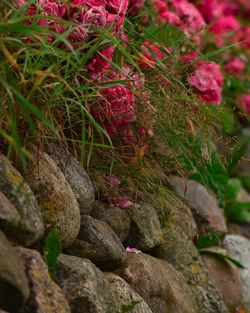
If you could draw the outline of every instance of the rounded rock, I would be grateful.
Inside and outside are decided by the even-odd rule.
[[[34,192],[41,208],[44,222],[47,229],[55,228],[59,231],[59,235],[63,246],[67,247],[71,245],[77,237],[80,227],[80,210],[76,199],[71,188],[62,172],[56,165],[54,161],[45,153],[40,153],[38,159],[34,161],[30,170],[26,177],[30,184],[30,185]]]

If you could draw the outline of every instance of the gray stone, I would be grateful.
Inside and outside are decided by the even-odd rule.
[[[174,190],[179,197],[185,201],[188,206],[192,209],[198,228],[199,234],[210,232],[215,232],[220,233],[223,237],[226,233],[227,229],[224,216],[222,210],[219,209],[217,201],[215,197],[208,192],[204,186],[199,183],[195,181],[189,180],[175,176],[171,176],[169,179],[169,186]]]
[[[20,263],[12,247],[3,233],[0,232],[0,309],[8,311],[10,313],[15,313],[21,310],[24,305],[28,299],[29,295],[29,288],[27,278],[25,274],[24,269]]]
[[[57,144],[52,144],[47,148],[48,153],[53,159],[65,176],[77,200],[82,214],[89,214],[92,209],[94,202],[94,189],[89,177],[87,173],[81,164],[68,152],[62,147]]]
[[[26,245],[30,245],[39,240],[43,236],[44,232],[44,226],[42,218],[41,211],[39,207],[36,199],[32,191],[27,183],[16,169],[14,168],[6,157],[0,154],[0,190],[9,200],[15,207],[17,209],[21,219],[19,222],[15,232],[12,232],[12,237],[16,237],[15,238],[17,242]],[[9,208],[13,214],[14,209]],[[14,217],[15,223],[14,221],[13,227],[17,221]]]
[[[0,229],[1,229],[7,234],[9,238],[13,237],[15,242],[15,234],[16,234],[18,230],[18,226],[21,220],[21,217],[17,210],[4,194],[0,191]]]
[[[83,215],[81,219],[81,226],[79,234],[75,241],[67,251],[67,253],[76,256],[89,259],[99,267],[104,270],[111,270],[115,269],[121,265],[125,257],[125,250],[122,245],[119,239],[107,223],[93,218],[87,215]]]
[[[228,252],[230,256],[231,256],[238,261],[247,268],[241,270],[241,272],[240,272],[243,285],[243,295],[245,303],[248,309],[250,310],[250,255],[250,240],[242,236],[236,235],[230,235],[232,234],[225,236],[224,242],[224,246]]]
[[[47,229],[54,228],[58,229],[61,241],[64,247],[70,246],[74,241],[79,233],[80,225],[80,210],[76,199],[69,185],[60,169],[56,165],[54,161],[45,153],[39,153],[37,158],[33,163],[30,169],[29,173],[27,173],[26,178],[29,182],[35,194],[42,211],[44,222]]]
[[[94,207],[91,213],[91,216],[95,218],[103,221],[107,223],[113,230],[120,239],[122,243],[126,239],[129,233],[130,227],[130,218],[128,212],[125,210],[117,207],[113,207],[109,205],[105,205],[97,201],[96,201],[94,205]]]
[[[114,293],[117,297],[118,300],[119,298],[120,306],[121,308],[119,312],[124,312],[123,308],[127,308],[131,307],[132,308],[128,311],[131,313],[152,313],[151,309],[150,308],[146,302],[136,293],[126,281],[117,275],[113,273],[106,273],[106,276],[112,288]]]
[[[72,313],[115,313],[119,312],[119,304],[116,303],[116,299],[114,295],[111,287],[105,275],[89,260],[67,255],[61,255],[58,261],[57,280],[63,291],[70,305]]]
[[[152,257],[143,253],[137,254],[129,253],[123,267],[115,272],[124,279],[143,299],[151,308],[152,312],[163,313],[169,312],[174,313],[198,313],[199,311],[192,293],[185,282],[181,274],[178,273],[171,265],[164,261]]]
[[[202,261],[198,251],[192,242],[183,233],[179,233],[178,228],[164,228],[164,243],[154,251],[154,255],[157,257],[167,261],[173,265],[178,271],[182,273],[187,283],[190,287],[193,293],[199,307],[199,313],[228,313],[228,311],[221,294],[218,289],[217,289],[213,280],[210,276],[203,262]]]
[[[125,245],[136,248],[143,251],[147,251],[159,245],[162,241],[162,234],[160,222],[154,207],[148,204],[134,204],[130,211],[131,222],[130,231],[128,236],[125,242]]]
[[[243,304],[243,296],[242,298],[243,293],[242,286],[240,278],[240,270],[230,262],[219,258],[210,254],[202,254],[202,258],[207,268],[210,275],[215,282],[216,286],[221,293],[223,297],[224,301],[228,308],[230,312],[237,312],[237,308]],[[209,248],[212,252],[216,252],[221,254],[228,255],[226,251],[222,249],[217,247]]]
[[[70,309],[68,304],[62,292],[49,275],[47,267],[43,260],[41,255],[35,250],[34,250],[19,247],[15,249],[18,255],[21,262],[24,266],[29,279],[30,289],[30,295],[29,299],[27,303],[21,313],[70,313]]]

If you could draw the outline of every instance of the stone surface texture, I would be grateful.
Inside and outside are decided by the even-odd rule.
[[[222,210],[218,206],[216,198],[208,192],[204,186],[199,183],[195,181],[190,180],[186,180],[183,178],[175,176],[170,176],[168,184],[178,196],[185,201],[188,206],[192,209],[198,228],[200,234],[210,232],[216,232],[225,235],[227,231],[225,220]]]
[[[91,212],[91,216],[95,218],[103,221],[107,223],[113,230],[120,239],[122,243],[126,239],[129,233],[130,227],[130,218],[128,212],[124,209],[119,208],[117,207],[113,207],[109,205],[105,205],[97,201],[96,201],[93,209]]]
[[[244,301],[249,311],[250,309],[250,269],[249,271],[250,263],[250,240],[242,236],[238,235],[234,235],[229,234],[225,238],[223,243],[230,256],[239,261],[244,267],[245,265],[245,269],[241,269],[240,273],[243,286],[243,295]]]
[[[67,251],[69,255],[70,254],[80,257],[89,259],[99,267],[105,270],[111,270],[115,269],[121,265],[125,257],[125,250],[121,243],[119,239],[108,224],[102,221],[93,218],[87,215],[83,215],[81,218],[81,226],[79,234],[76,240]]]
[[[72,256],[62,254],[59,258],[57,274],[58,282],[64,293],[70,305],[72,313],[115,313],[119,312],[120,306],[116,303],[116,298],[108,281],[104,274],[89,260]]]
[[[20,263],[18,257],[10,244],[4,234],[0,230],[0,309],[8,311],[10,313],[15,313],[21,310],[24,305],[28,299],[29,295],[29,289],[27,277],[26,277],[23,266]]]
[[[12,233],[12,235],[18,243],[26,245],[30,245],[39,240],[43,236],[44,232],[44,226],[41,211],[39,207],[36,199],[30,187],[21,175],[12,165],[6,157],[0,154],[0,191],[14,206],[17,210],[21,218],[18,224],[18,228],[15,227],[17,220],[13,221],[12,219],[12,224],[8,223],[10,227],[14,226],[15,230]],[[13,214],[13,208],[11,209],[9,208]]]
[[[130,308],[129,312],[132,313],[152,313],[152,311],[146,302],[140,297],[138,293],[136,293],[126,281],[117,275],[113,273],[106,273],[106,276],[108,280],[115,295],[116,295],[121,307],[120,312],[124,308]]]
[[[235,312],[239,306],[243,304],[243,295],[242,284],[240,278],[240,270],[235,266],[231,263],[225,260],[220,259],[212,255],[207,254],[203,254],[202,258],[207,268],[210,275],[213,279],[218,289],[221,293],[223,297],[224,301],[228,308],[230,312]],[[226,251],[216,247],[208,249],[218,253],[227,255]]]
[[[4,230],[10,240],[13,236],[15,239],[15,233],[18,232],[18,226],[21,220],[21,217],[18,211],[14,206],[2,192],[0,192],[0,229]]]
[[[193,293],[199,307],[199,313],[227,313],[228,311],[227,307],[226,307],[221,294],[216,287],[215,283],[209,274],[201,258],[197,249],[187,236],[178,232],[173,225],[172,227],[166,227],[164,230],[164,243],[159,248],[155,249],[154,254],[157,257],[166,260],[174,266],[178,271],[182,273],[187,283],[190,287]]]
[[[29,280],[30,290],[30,296],[28,301],[21,313],[70,313],[70,309],[68,304],[62,292],[52,279],[49,274],[47,266],[44,262],[41,255],[38,251],[19,247],[15,249],[15,250],[18,255],[20,260],[24,267]]]
[[[153,248],[159,245],[162,241],[162,234],[160,222],[155,209],[153,206],[146,204],[134,204],[130,211],[131,222],[130,231],[125,243],[126,246],[134,247],[140,250],[144,251],[148,251]]]
[[[56,164],[60,169],[65,176],[77,200],[82,214],[89,214],[93,208],[94,200],[94,189],[89,177],[87,173],[81,164],[75,159],[73,155],[68,152],[62,147],[57,144],[51,144],[47,149],[48,154],[52,157]]]
[[[78,235],[80,227],[80,210],[76,199],[71,188],[60,169],[56,165],[54,161],[45,153],[39,153],[30,170],[26,177],[29,182],[35,194],[41,208],[46,229],[56,228],[59,232],[60,238],[64,247],[66,247],[72,244]]]
[[[129,284],[143,299],[150,307],[153,313],[164,313],[168,312],[175,313],[198,313],[199,311],[192,293],[182,277],[171,265],[166,262],[142,253],[138,254],[130,253],[127,256],[124,266],[115,272],[129,283]]]

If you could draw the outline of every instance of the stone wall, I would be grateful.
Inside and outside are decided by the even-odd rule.
[[[174,192],[176,197],[171,197],[166,193],[156,206],[142,202],[134,203],[130,208],[120,208],[99,202],[95,197],[94,189],[87,173],[74,158],[59,147],[48,147],[45,152],[38,153],[36,159],[22,175],[15,169],[5,156],[0,156],[0,312],[19,313],[121,313],[125,312],[142,313],[209,313],[246,312],[250,307],[250,275],[247,269],[239,270],[232,264],[207,254],[200,254],[194,244],[198,236],[206,232],[216,231],[224,241],[219,248],[214,246],[212,250],[230,254],[247,266],[250,256],[250,242],[246,235],[246,227],[236,226],[238,235],[227,235],[227,224],[214,196],[198,183],[193,181],[186,181],[178,177],[170,177],[166,183]],[[63,252],[58,259],[56,271],[52,278],[45,262],[42,246],[44,238],[50,229],[57,229],[62,243]]]

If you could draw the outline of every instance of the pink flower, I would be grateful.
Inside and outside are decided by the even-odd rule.
[[[112,56],[114,52],[114,47],[111,46],[105,49],[90,62],[88,66],[90,77],[91,80],[101,79],[102,78],[102,74],[110,68],[110,63],[108,60],[112,61]]]
[[[126,252],[131,253],[136,253],[137,254],[141,253],[141,251],[135,248],[127,247],[126,248]]]
[[[129,197],[124,196],[124,197],[117,199],[115,202],[116,205],[121,208],[128,208],[132,206],[134,204],[127,198]]]
[[[176,25],[180,25],[180,18],[173,12],[172,12],[169,10],[167,5],[164,0],[155,0],[155,2],[154,3],[158,11],[161,18],[165,21],[171,24]]]
[[[126,12],[127,12],[128,4],[128,0],[104,0],[105,3],[107,7],[108,12],[110,10],[111,12],[109,13],[116,12],[114,13],[119,14],[125,16]]]
[[[183,0],[173,0],[172,3],[173,8],[174,6],[175,12],[179,17],[181,21],[181,25],[180,25],[185,34],[189,36],[193,34],[196,34],[201,31],[201,30],[206,24],[202,16],[196,7],[191,3],[187,1]]]
[[[107,12],[103,6],[98,6],[100,7],[93,7],[89,9],[85,9],[74,11],[76,10],[71,10],[72,17],[71,15],[72,21],[77,25],[72,25],[73,29],[68,37],[69,42],[71,42],[74,47],[80,46],[81,42],[86,41],[87,37],[94,32],[96,27],[104,28],[107,24]]]
[[[237,102],[236,102],[238,107],[242,109],[242,110],[248,114],[250,114],[250,94],[242,94],[237,98]]]
[[[223,34],[228,32],[233,31],[239,30],[241,26],[239,21],[233,16],[224,16],[220,18],[215,22],[211,25],[210,30],[212,33],[217,34]]]
[[[112,188],[118,187],[120,184],[121,183],[119,179],[115,176],[110,176],[106,178],[106,181],[108,185]]]
[[[225,67],[225,71],[236,76],[240,76],[244,70],[245,68],[245,64],[239,57],[235,57],[230,60],[230,61],[226,63]]]
[[[184,55],[183,57],[183,61],[184,63],[188,63],[196,60],[198,56],[197,51],[190,51],[190,52]]]
[[[53,0],[39,0],[39,4],[44,11],[45,14],[51,16],[53,16],[61,18],[65,15],[66,11],[66,4],[59,1]]]
[[[140,63],[143,68],[148,69],[152,68],[155,63],[157,63],[157,59],[162,60],[166,58],[166,54],[161,51],[158,47],[161,46],[157,43],[150,43],[150,42],[146,40],[141,46],[143,58],[141,58]]]
[[[221,73],[219,65],[214,62],[208,62],[201,61],[197,66],[195,71],[193,75],[189,77],[188,82],[197,90],[200,97],[204,102],[210,102],[216,104],[221,104],[221,96],[223,80],[224,80],[223,76]]]
[[[242,39],[244,40],[243,45],[244,47],[249,48],[250,48],[250,25],[248,28],[247,26],[244,30],[244,37]]]
[[[139,9],[144,6],[145,0],[129,0],[129,4],[128,9],[129,13],[135,14],[138,13]]]
[[[136,119],[135,110],[135,99],[133,91],[123,85],[118,86],[113,86],[108,88],[101,91],[101,96],[100,100],[92,109],[92,113],[97,120],[106,130],[110,135],[120,134],[126,130]],[[118,75],[113,77],[113,80],[122,78]]]
[[[222,8],[218,0],[201,0],[199,4],[198,8],[206,22],[210,22],[216,18],[218,18],[221,16],[222,12]]]

